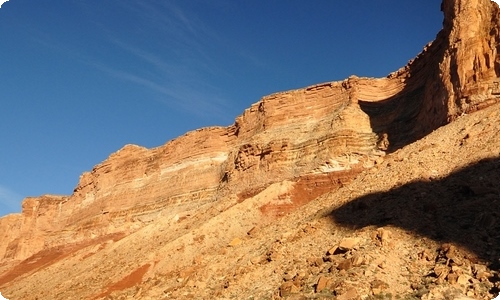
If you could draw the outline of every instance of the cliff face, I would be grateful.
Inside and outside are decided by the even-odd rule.
[[[65,249],[71,252],[93,243],[116,240],[149,226],[171,226],[180,220],[198,215],[196,223],[208,222],[217,213],[223,213],[245,201],[247,206],[240,213],[250,215],[249,220],[232,229],[236,232],[242,232],[291,211],[326,193],[346,185],[359,173],[380,163],[385,155],[416,141],[458,117],[498,103],[500,98],[499,12],[498,6],[487,0],[444,0],[441,7],[444,14],[443,28],[414,60],[385,78],[360,78],[353,76],[343,81],[323,83],[305,88],[266,96],[245,111],[232,126],[207,128],[188,133],[159,147],[151,149],[128,145],[113,154],[106,160],[81,176],[79,183],[71,196],[46,196],[24,199],[21,214],[0,218],[0,287],[36,268],[12,273],[13,269],[51,249]],[[154,258],[162,272],[172,271],[167,262]],[[204,237],[204,244],[215,244],[217,240]],[[56,258],[61,260],[66,254],[60,253]]]
[[[188,133],[158,148],[147,149],[129,144],[115,153],[88,173],[82,175],[73,195],[65,197],[47,195],[39,198],[32,198],[24,200],[22,216],[16,216],[16,230],[11,232],[1,241],[0,256],[7,260],[23,259],[47,247],[83,241],[87,239],[119,232],[130,233],[159,217],[173,217],[178,214],[185,214],[198,208],[228,197],[240,202],[246,195],[253,195],[273,183],[288,180],[296,181],[303,177],[320,177],[333,171],[340,176],[344,172],[362,168],[363,163],[370,164],[374,157],[383,154],[376,151],[377,135],[371,131],[369,119],[349,98],[349,88],[346,82],[325,84],[266,97],[246,110],[242,116],[238,117],[234,125],[227,128],[207,128]],[[280,214],[278,207],[273,214]]]
[[[431,44],[405,67],[381,79],[351,77],[341,82],[331,82],[292,91],[266,96],[248,109],[229,128],[207,128],[189,133],[158,148],[150,149],[129,145],[115,153],[88,173],[83,174],[72,196],[64,197],[44,196],[25,200],[21,216],[7,218],[1,221],[4,226],[15,228],[0,242],[0,257],[7,259],[23,259],[45,248],[117,232],[131,232],[157,217],[165,210],[174,214],[187,211],[229,195],[250,193],[262,189],[272,183],[316,174],[342,172],[355,166],[371,166],[381,151],[392,151],[418,139],[462,114],[477,110],[497,102],[500,91],[498,77],[500,70],[500,57],[497,53],[499,34],[498,7],[487,0],[468,1],[443,1],[442,8],[444,15],[443,29]]]

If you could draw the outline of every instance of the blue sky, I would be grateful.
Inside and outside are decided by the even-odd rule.
[[[88,171],[124,145],[131,143],[154,148],[190,130],[213,125],[228,126],[245,109],[265,95],[328,81],[341,80],[351,75],[381,77],[403,66],[420,51],[426,43],[434,39],[442,24],[439,0],[380,0],[376,1],[358,0],[341,1],[333,0],[298,1],[294,0],[181,0],[162,1],[158,0],[10,0],[0,7],[0,215],[20,211],[22,197],[46,194],[71,194],[82,172]]]

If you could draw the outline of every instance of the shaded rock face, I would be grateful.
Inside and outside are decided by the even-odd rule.
[[[357,81],[359,103],[362,110],[369,115],[373,130],[380,135],[386,134],[390,144],[389,149],[394,150],[418,139],[440,126],[453,120],[460,115],[478,110],[498,102],[499,88],[499,57],[497,52],[499,37],[498,6],[490,1],[458,1],[446,0],[441,4],[444,15],[443,28],[432,43],[427,44],[420,54],[405,67],[389,75],[387,79],[381,80],[361,79]]]
[[[240,233],[292,211],[318,197],[348,184],[358,173],[379,163],[382,156],[400,149],[461,116],[488,107],[500,101],[500,71],[498,6],[487,0],[444,0],[441,7],[444,14],[443,28],[432,42],[406,66],[381,79],[353,77],[341,81],[324,83],[301,89],[266,96],[243,112],[231,126],[206,128],[190,132],[157,148],[149,149],[133,145],[125,146],[89,172],[83,174],[73,194],[69,196],[48,195],[24,200],[21,214],[0,218],[0,287],[28,272],[21,261],[39,262],[28,265],[40,268],[49,263],[39,257],[61,260],[70,253],[96,244],[95,254],[108,241],[118,240],[156,222],[172,226],[203,211],[203,216],[196,220],[201,224],[214,216],[244,204],[247,210],[240,209],[242,226],[233,228],[234,232]],[[155,257],[139,268],[142,277],[151,264],[166,273],[173,270],[167,262]],[[217,244],[215,228],[212,235],[193,236],[192,240],[207,246]],[[179,264],[188,264],[180,259]]]

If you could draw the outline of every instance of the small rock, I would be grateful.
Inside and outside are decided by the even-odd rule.
[[[451,245],[449,249],[446,253],[445,255],[447,259],[447,263],[449,264],[453,263],[455,265],[459,266],[463,265],[463,263],[461,259],[459,258],[458,253],[455,246]]]
[[[294,276],[293,283],[297,286],[302,286],[303,279],[304,281],[308,277],[305,271],[299,271],[295,277]]]
[[[190,279],[189,279],[186,284],[186,286],[191,287],[191,288],[195,287],[195,283],[194,280]],[[133,298],[136,299],[138,298]]]
[[[487,267],[484,265],[478,264],[474,264],[472,267],[472,271],[476,279],[480,279],[480,274],[487,273]]]
[[[332,265],[333,264],[323,264],[321,268],[320,266],[320,272],[323,273],[329,273],[331,269]]]
[[[351,259],[346,259],[342,261],[338,264],[337,268],[340,270],[348,270],[352,267],[352,263]]]
[[[450,273],[449,275],[448,273],[447,279],[448,283],[453,284],[455,284],[456,283],[458,279],[458,275],[455,273]]]
[[[481,272],[477,273],[475,277],[480,281],[488,281],[489,279],[490,278],[494,276],[489,272],[485,271],[483,272]]]
[[[340,253],[339,248],[338,246],[335,246],[333,247],[327,251],[327,255],[331,256],[332,255],[338,254]]]
[[[338,300],[355,300],[359,298],[359,296],[356,289],[354,288],[352,288],[348,290],[343,294],[341,295],[336,298]]]
[[[267,259],[263,256],[257,256],[252,258],[251,258],[250,262],[255,265],[258,264],[259,264],[265,261]]]
[[[229,244],[230,247],[235,247],[243,243],[243,241],[239,238],[234,238]]]
[[[449,269],[448,267],[444,265],[438,265],[440,264],[436,265],[435,265],[434,269],[434,273],[439,277],[445,274],[447,275],[449,271]]]
[[[314,266],[309,269],[311,274],[315,275],[319,274],[321,270],[319,269],[321,268],[317,267]]]
[[[356,267],[360,266],[364,263],[364,259],[360,255],[356,254],[351,258],[351,260],[353,267]]]
[[[428,261],[430,261],[434,258],[433,257],[429,250],[428,249],[424,249],[423,251],[418,254],[418,256],[420,259],[424,259]]]
[[[296,270],[293,268],[291,269],[290,269],[286,271],[284,276],[283,277],[284,280],[287,281],[291,281],[297,274]]]
[[[321,267],[323,264],[324,263],[323,258],[321,258],[311,257],[307,259],[308,264],[311,266]]]
[[[325,256],[323,260],[326,262],[334,262],[335,260],[333,255],[328,255],[326,256]]]
[[[386,267],[386,263],[387,262],[383,261],[381,262],[377,265],[377,266],[382,269],[385,269],[387,266]]]
[[[392,233],[391,231],[384,228],[379,228],[377,231],[377,237],[384,246],[389,244],[389,241],[392,235]]]
[[[301,277],[305,277],[307,276],[307,272],[304,270],[300,270],[297,272],[297,276]]]
[[[296,276],[295,275],[291,273],[288,273],[284,275],[283,278],[285,281],[289,281],[294,280],[292,279]]]
[[[378,295],[382,293],[385,290],[389,288],[388,284],[384,282],[381,280],[375,279],[377,280],[373,280],[370,284],[372,291],[372,292],[374,295]]]
[[[280,296],[283,297],[287,297],[291,295],[296,294],[300,292],[299,288],[296,286],[291,282],[284,282],[280,287]]]
[[[272,250],[267,253],[267,260],[270,261],[277,261],[281,259],[282,257],[283,256],[279,253],[275,251],[272,251]]]
[[[343,251],[348,251],[352,249],[357,246],[360,242],[360,238],[346,238],[342,240],[339,245],[338,248]]]
[[[465,274],[462,274],[458,277],[457,282],[457,283],[461,285],[465,285],[469,284],[469,279],[470,281],[471,277]]]
[[[324,264],[324,262],[322,258],[316,258],[314,264],[315,262],[315,266],[320,267]]]
[[[316,285],[316,289],[315,290],[317,294],[326,288],[330,285],[331,285],[332,280],[329,278],[324,276],[320,276]]]
[[[458,275],[462,274],[463,272],[463,271],[460,267],[456,266],[452,266],[451,269],[452,272],[457,274]]]
[[[364,260],[360,255],[356,254],[351,257],[352,258],[342,260],[338,263],[337,268],[340,270],[348,270],[353,267],[357,267],[363,264]]]

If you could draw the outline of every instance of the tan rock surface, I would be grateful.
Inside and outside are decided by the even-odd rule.
[[[381,79],[351,77],[341,82],[330,82],[264,97],[238,117],[233,126],[206,128],[191,132],[152,150],[129,144],[82,176],[72,195],[32,197],[24,200],[21,214],[0,218],[0,290],[8,299],[211,299],[270,299],[284,296],[293,297],[356,299],[389,299],[399,294],[411,299],[440,299],[456,297],[492,298],[499,289],[499,218],[500,95],[500,73],[498,6],[487,0],[443,0],[444,28],[431,43],[405,67]]]

